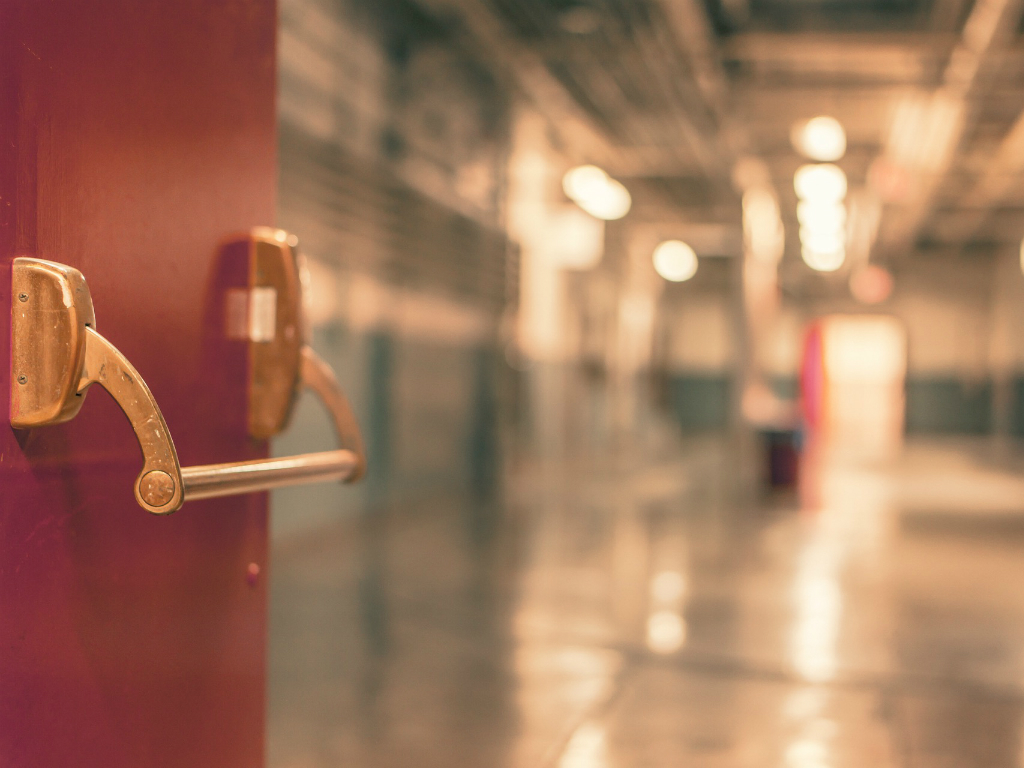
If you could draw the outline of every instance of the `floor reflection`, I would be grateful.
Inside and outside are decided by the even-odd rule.
[[[979,444],[911,443],[893,469],[824,461],[814,503],[804,507],[785,497],[742,512],[728,500],[728,446],[712,441],[648,461],[596,460],[586,468],[520,474],[504,507],[466,509],[470,502],[436,501],[411,509],[387,509],[306,538],[279,541],[273,564],[270,761],[272,768],[319,768],[329,766],[482,766],[588,768],[647,766],[1018,766],[1024,750],[1024,515],[1015,460],[988,457]],[[972,504],[974,485],[984,489]]]

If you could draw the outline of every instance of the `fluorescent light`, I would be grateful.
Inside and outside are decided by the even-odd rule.
[[[794,177],[794,188],[799,199],[815,203],[839,203],[845,198],[847,190],[847,180],[844,172],[838,166],[831,164],[808,164],[800,167]]]
[[[630,211],[632,201],[630,193],[620,182],[609,177],[605,171],[593,165],[583,165],[570,170],[563,176],[563,189],[566,195],[585,211],[595,217],[604,220],[614,220],[622,218]]]
[[[820,161],[834,161],[839,159],[845,154],[846,146],[846,136],[843,127],[835,118],[827,116],[819,116],[805,122],[795,133],[795,144],[798,150],[810,159]]]
[[[570,169],[564,176],[562,184],[565,194],[574,201],[595,193],[605,186],[608,180],[607,173],[595,165],[585,165]]]
[[[662,654],[670,654],[680,649],[686,641],[686,624],[680,615],[670,610],[661,610],[653,613],[648,617],[647,626],[647,645],[652,651]]]
[[[653,253],[653,261],[656,272],[663,278],[672,282],[682,282],[690,279],[696,274],[698,267],[698,258],[692,247],[680,240],[669,240],[663,242],[656,247]]]
[[[821,231],[820,232],[807,230],[802,228],[800,232],[800,237],[801,245],[811,251],[822,253],[834,252],[843,249],[845,245],[845,240],[842,231],[837,232]]]
[[[846,255],[844,248],[831,251],[816,251],[810,248],[805,245],[801,250],[801,254],[804,261],[809,267],[817,271],[826,272],[832,272],[838,269],[843,265]]]
[[[844,230],[846,223],[846,207],[840,203],[817,203],[809,202],[799,202],[797,208],[797,217],[802,229],[817,232],[835,232]]]
[[[597,218],[605,220],[616,220],[625,216],[630,210],[632,201],[630,193],[620,182],[609,178],[603,187],[596,189],[592,192],[575,200],[577,204],[586,212]]]

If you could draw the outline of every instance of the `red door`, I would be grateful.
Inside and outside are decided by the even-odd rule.
[[[275,9],[273,0],[7,0],[0,4],[0,356],[0,413],[7,413],[11,263],[16,256],[35,256],[76,266],[89,280],[99,329],[137,368],[156,395],[184,465],[258,458],[267,447],[246,438],[245,355],[224,342],[212,306],[233,275],[218,264],[217,245],[225,236],[274,222],[275,165]],[[266,495],[257,494],[194,502],[167,518],[146,514],[132,496],[141,453],[127,421],[107,394],[95,388],[76,418],[65,424],[19,432],[0,420],[0,767],[257,767],[263,764],[266,625]]]

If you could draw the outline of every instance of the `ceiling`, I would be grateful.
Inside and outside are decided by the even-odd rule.
[[[839,163],[848,175],[852,195],[877,210],[870,259],[896,266],[908,260],[958,256],[982,260],[1019,246],[1024,230],[1024,50],[1021,40],[1021,0],[421,0],[455,19],[494,56],[502,60],[523,91],[568,133],[567,144],[625,181],[649,218],[674,217],[709,224],[739,226],[739,195],[733,184],[733,171],[739,158],[757,157],[769,171],[787,231],[787,263],[799,262],[792,177],[802,161],[789,139],[795,122],[824,113],[838,118],[847,130],[848,151]]]

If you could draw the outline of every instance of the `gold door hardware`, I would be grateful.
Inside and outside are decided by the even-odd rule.
[[[229,245],[246,248],[249,266],[249,287],[228,292],[228,335],[249,341],[249,432],[253,438],[266,439],[286,428],[298,391],[307,387],[321,398],[331,415],[342,449],[283,458],[181,467],[168,427],[147,384],[127,359],[98,331],[90,293],[83,274],[70,266],[34,258],[15,258],[12,275],[12,348],[10,417],[13,428],[24,429],[62,423],[76,417],[92,384],[99,384],[111,394],[130,422],[143,453],[143,467],[135,482],[135,496],[140,506],[154,514],[168,514],[180,508],[184,501],[265,490],[280,486],[332,480],[355,482],[365,473],[365,456],[357,423],[330,367],[308,345],[303,303],[304,268],[295,238],[279,230],[260,228]]]

